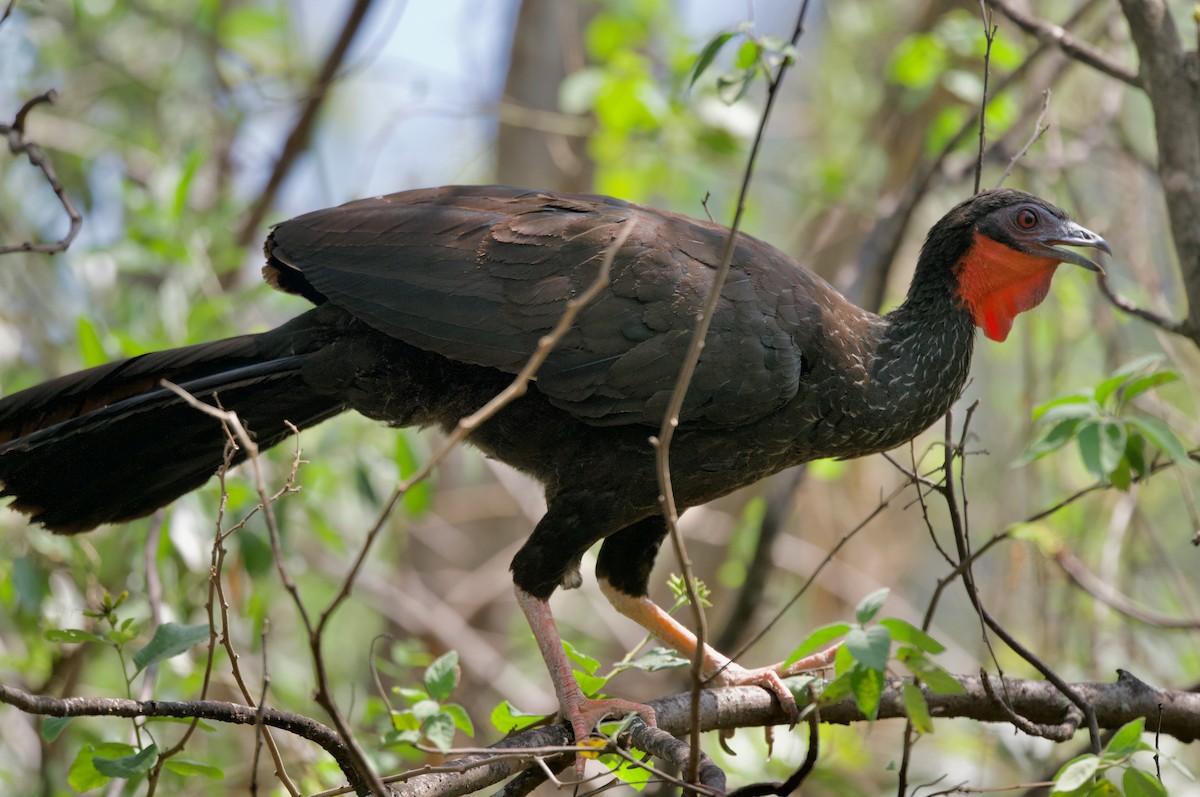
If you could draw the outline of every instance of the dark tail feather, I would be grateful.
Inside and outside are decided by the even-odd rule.
[[[318,393],[303,379],[302,364],[325,343],[326,331],[312,311],[271,332],[148,354],[55,379],[0,400],[0,494],[15,497],[11,506],[58,533],[77,533],[107,522],[118,522],[143,516],[204,483],[222,464],[227,439],[219,421],[194,408],[160,384],[164,378],[201,400],[235,411],[264,450],[292,434],[288,422],[301,429],[341,412],[346,406],[335,396]]]

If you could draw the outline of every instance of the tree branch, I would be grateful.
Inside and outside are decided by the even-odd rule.
[[[1052,44],[1072,58],[1131,86],[1142,88],[1142,81],[1138,74],[1134,71],[1112,59],[1108,54],[1086,42],[1082,41],[1060,26],[1027,14],[1007,0],[985,0],[988,4],[998,10],[1011,21],[1027,33],[1037,38],[1039,42]]]
[[[307,93],[307,97],[302,110],[287,138],[270,176],[258,198],[248,211],[235,239],[238,246],[244,249],[259,237],[259,228],[282,183],[300,154],[306,150],[318,113],[353,42],[371,5],[372,0],[356,0],[335,42]]]
[[[82,225],[82,218],[60,181],[54,168],[41,149],[35,142],[24,140],[25,120],[29,112],[36,106],[43,103],[53,103],[57,97],[57,92],[51,89],[28,100],[18,111],[11,124],[0,124],[0,135],[6,139],[10,152],[15,155],[24,155],[32,165],[41,170],[47,181],[62,205],[69,219],[68,231],[59,241],[46,244],[39,244],[28,241],[16,245],[0,246],[0,255],[19,252],[54,253],[65,251],[76,237]]]

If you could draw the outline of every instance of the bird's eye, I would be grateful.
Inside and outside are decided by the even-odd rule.
[[[1031,230],[1037,226],[1039,219],[1037,212],[1030,208],[1021,208],[1016,215],[1016,222],[1019,227],[1026,230]]]

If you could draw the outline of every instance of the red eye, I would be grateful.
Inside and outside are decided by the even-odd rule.
[[[1029,208],[1023,208],[1017,212],[1016,221],[1017,225],[1023,229],[1030,230],[1037,226],[1039,219],[1038,214],[1033,210]]]

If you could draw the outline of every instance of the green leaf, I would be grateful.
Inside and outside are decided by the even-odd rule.
[[[93,763],[97,772],[111,778],[121,778],[128,779],[148,772],[155,763],[158,753],[156,744],[151,744],[134,754],[117,758],[105,758],[98,755],[93,757]]]
[[[599,693],[605,686],[608,679],[605,677],[596,675],[579,670],[572,670],[576,681],[585,695],[593,696]]]
[[[412,731],[419,730],[421,721],[414,712],[410,710],[404,711],[393,711],[389,713],[390,721],[394,730],[399,731]]]
[[[837,702],[851,695],[851,684],[849,671],[848,671],[827,684],[821,692],[819,697],[820,701],[827,704]]]
[[[1077,393],[1055,399],[1040,405],[1033,410],[1032,417],[1033,421],[1042,421],[1047,422],[1069,418],[1083,419],[1100,416],[1103,410],[1090,391],[1082,393]]]
[[[902,687],[902,699],[905,706],[906,712],[914,727],[919,733],[933,733],[934,729],[927,703],[921,690],[915,684],[905,681]]]
[[[1142,743],[1141,739],[1145,725],[1145,717],[1140,717],[1122,726],[1112,737],[1104,749],[1105,754],[1118,757],[1124,757],[1140,750]]]
[[[884,687],[884,677],[882,672],[857,663],[849,672],[850,687],[860,711],[869,719],[873,720],[876,718]]]
[[[889,617],[880,620],[879,624],[889,630],[892,638],[898,642],[909,644],[921,650],[931,654],[937,654],[943,652],[946,647],[922,630],[899,618]]]
[[[890,591],[888,588],[881,588],[864,597],[856,607],[856,619],[858,623],[864,625],[870,622],[876,616],[886,600]]]
[[[1128,375],[1123,374],[1119,374],[1107,378],[1098,383],[1094,388],[1095,400],[1102,405],[1114,394],[1121,385],[1125,384],[1128,379]]]
[[[426,514],[432,505],[433,490],[430,480],[426,478],[410,487],[404,494],[401,500],[406,512],[412,516],[417,517]],[[401,433],[395,436],[394,458],[401,478],[406,479],[418,470],[421,464],[410,443],[410,435]]]
[[[1098,756],[1087,754],[1076,758],[1063,766],[1055,778],[1051,793],[1060,792],[1071,792],[1085,785],[1097,773],[1101,760]]]
[[[648,784],[653,773],[652,767],[638,763],[627,761],[618,756],[610,755],[601,756],[599,760],[609,768],[611,774],[636,791],[643,791]],[[635,756],[640,755],[637,751],[631,751]]]
[[[429,693],[435,700],[442,701],[448,698],[459,682],[460,672],[458,664],[459,658],[456,650],[450,650],[433,661],[426,669],[424,673],[424,684]]]
[[[691,662],[673,649],[662,647],[657,647],[650,650],[644,655],[635,661],[618,663],[613,669],[618,672],[628,669],[636,669],[649,672],[687,667]]]
[[[96,643],[107,644],[107,640],[103,637],[80,629],[49,629],[44,634],[45,639],[49,641],[74,644],[91,642]]]
[[[1146,440],[1160,450],[1176,463],[1190,468],[1195,466],[1190,459],[1185,445],[1167,424],[1156,418],[1145,416],[1135,416],[1126,418],[1127,424],[1138,431]]]
[[[103,786],[109,779],[97,771],[94,765],[94,746],[87,745],[79,750],[68,771],[68,784],[79,793]]]
[[[225,776],[222,769],[205,763],[172,757],[166,760],[165,768],[174,773],[186,777],[200,776],[215,780],[222,780]]]
[[[1130,425],[1125,454],[1125,458],[1128,462],[1132,471],[1139,476],[1144,476],[1148,471],[1145,455],[1145,438]]]
[[[413,688],[396,686],[392,688],[392,692],[401,697],[411,704],[429,698],[429,694],[427,690],[419,688]]]
[[[46,717],[41,724],[40,733],[42,739],[49,743],[55,741],[65,729],[72,719],[72,717]]]
[[[600,665],[598,660],[572,646],[569,642],[562,640],[562,645],[568,657],[584,668],[585,671],[590,674],[596,672]]]
[[[1127,437],[1125,426],[1121,423],[1110,421],[1086,422],[1078,435],[1080,453],[1086,468],[1098,479],[1105,480],[1118,465],[1124,454]]]
[[[736,69],[743,70],[750,70],[757,65],[763,50],[762,46],[757,41],[751,40],[747,40],[740,45],[734,60],[734,65]]]
[[[1154,365],[1161,363],[1164,359],[1163,355],[1159,354],[1148,354],[1137,358],[1121,366],[1113,372],[1115,376],[1128,376]]]
[[[386,733],[382,740],[382,745],[385,749],[398,750],[403,750],[414,746],[420,743],[421,739],[421,734],[419,730],[404,730],[400,731],[394,730]]]
[[[688,85],[689,90],[696,82],[709,67],[721,50],[735,34],[731,32],[722,32],[709,41],[699,55],[693,68],[691,78]]]
[[[418,720],[422,722],[441,710],[441,704],[437,701],[429,699],[419,701],[412,706],[410,711]]]
[[[1180,378],[1179,373],[1172,371],[1162,371],[1139,377],[1129,381],[1122,391],[1121,399],[1123,403],[1127,403],[1142,393],[1162,385],[1177,382]]]
[[[92,367],[105,363],[110,359],[106,353],[97,330],[90,320],[84,316],[80,316],[77,320],[77,334],[79,350],[82,362],[87,367]]]
[[[205,624],[189,626],[168,622],[157,626],[151,641],[133,655],[133,662],[139,671],[152,663],[171,658],[210,638],[210,627]]]
[[[453,720],[455,727],[469,737],[474,737],[474,729],[473,722],[463,706],[453,703],[449,703],[442,706],[442,711],[449,715]]]
[[[1122,780],[1122,785],[1125,797],[1167,797],[1168,793],[1162,782],[1149,773],[1135,768],[1131,767],[1125,770]]]
[[[887,628],[880,626],[873,626],[866,629],[854,628],[846,635],[845,646],[857,662],[870,669],[882,673],[886,667],[891,647],[891,635]]]
[[[931,691],[940,694],[960,694],[965,692],[965,687],[952,675],[942,667],[914,648],[902,648],[897,651],[897,657],[913,674],[927,685]]]
[[[1074,439],[1081,420],[1073,418],[1059,420],[1054,426],[1049,428],[1027,448],[1025,452],[1013,463],[1013,467],[1020,467],[1028,464],[1060,449],[1067,443]]]
[[[1128,492],[1132,484],[1132,468],[1128,456],[1123,456],[1114,470],[1109,475],[1109,479],[1112,485],[1118,489],[1123,491]]]
[[[545,719],[546,715],[538,713],[529,713],[521,711],[507,701],[503,701],[492,710],[489,720],[493,726],[501,732],[507,734],[530,727]]]
[[[455,730],[454,718],[448,713],[444,711],[439,711],[428,718],[425,722],[422,729],[425,736],[440,752],[445,753],[452,747]]]
[[[792,653],[784,663],[784,669],[808,655],[825,646],[834,640],[844,635],[851,630],[850,624],[843,622],[837,622],[822,626],[812,631],[806,639]]]

